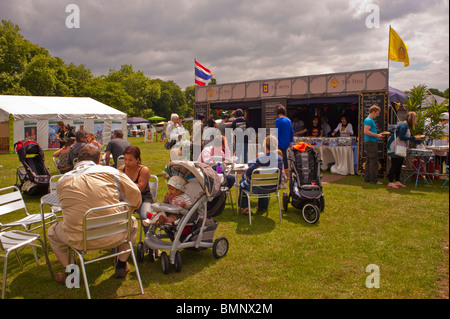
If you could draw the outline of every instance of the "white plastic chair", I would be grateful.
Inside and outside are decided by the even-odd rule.
[[[62,174],[61,173],[58,166],[59,162],[59,159],[56,157],[52,157],[53,159],[54,164],[56,168],[58,174]]]
[[[69,250],[75,252],[81,263],[81,267],[87,296],[90,300],[91,298],[85,267],[85,265],[98,261],[110,258],[114,258],[123,254],[130,253],[133,260],[140,289],[142,294],[144,294],[142,283],[131,240],[132,218],[132,213],[129,205],[124,202],[90,209],[84,214],[83,221],[83,248],[81,251],[70,246]],[[91,240],[95,240],[122,233],[127,234],[123,242],[116,244],[128,243],[129,249],[119,252],[113,252],[110,254],[88,260],[84,260],[84,256],[93,249],[88,249],[88,244]],[[111,211],[112,208],[119,211],[112,214],[101,215],[102,211]],[[107,249],[110,247],[98,248],[92,250],[100,250]],[[71,254],[69,252],[69,263]]]
[[[58,192],[56,190],[57,184],[59,180],[65,174],[57,174],[59,175],[55,175],[51,176],[50,181],[50,193],[54,193]],[[51,211],[54,213],[60,212],[62,210],[60,206],[53,206],[55,205],[51,206]]]
[[[280,170],[277,168],[267,168],[259,167],[252,172],[250,184],[250,191],[245,189],[241,189],[241,196],[246,195],[248,199],[249,217],[249,221],[250,225],[252,224],[251,219],[251,207],[250,200],[253,199],[265,198],[276,197],[278,201],[279,214],[281,223],[282,219],[281,204],[279,193],[279,186]],[[269,190],[272,186],[275,190],[272,192],[264,194],[257,194],[253,192],[254,187],[262,187],[269,188]],[[241,212],[241,208],[239,208],[239,213]],[[239,203],[241,202],[239,198]]]
[[[52,268],[48,258],[48,255],[43,242],[41,239],[39,234],[30,233],[16,230],[10,230],[12,231],[0,232],[0,245],[1,249],[6,253],[4,254],[0,254],[0,257],[4,258],[3,274],[2,293],[2,298],[4,300],[7,283],[7,274],[8,258],[10,253],[14,251],[18,260],[21,269],[23,272],[23,264],[19,255],[18,251],[26,246],[31,246],[33,249],[33,251],[37,265],[39,266],[39,262],[35,253],[34,247],[38,247],[42,249],[44,253],[45,257],[50,273],[51,278],[54,279]],[[37,241],[39,242],[39,244],[33,243]]]
[[[4,228],[6,230],[15,227],[23,227],[28,232],[45,226],[44,224],[46,220],[51,219],[51,221],[46,223],[47,224],[54,222],[56,219],[56,215],[52,212],[41,215],[40,213],[36,214],[29,214],[25,203],[23,199],[22,194],[17,186],[8,186],[10,187],[0,188],[0,215],[5,215],[14,212],[17,214],[18,212],[23,211],[25,216],[17,220],[11,221],[4,224],[0,223],[0,230]]]

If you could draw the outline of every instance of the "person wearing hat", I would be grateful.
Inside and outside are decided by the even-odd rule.
[[[449,146],[449,112],[445,112],[441,114],[440,119],[440,123],[443,128],[444,135],[442,136],[438,139],[433,142],[434,146],[441,146],[439,147]],[[435,161],[440,164],[440,172],[442,175],[443,169],[443,167],[444,161],[448,166],[449,162],[449,152],[445,151],[433,151],[433,152],[435,156]]]
[[[182,177],[178,176],[172,176],[167,182],[169,192],[163,197],[163,202],[175,206],[179,206],[188,209],[192,207],[192,202],[189,196],[185,193],[185,189],[186,181]],[[174,213],[166,213],[162,212],[155,215],[149,216],[151,217],[142,223],[146,226],[154,222],[158,226],[165,223],[173,223],[177,220],[182,217],[182,214]]]

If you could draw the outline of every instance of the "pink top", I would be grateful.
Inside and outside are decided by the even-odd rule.
[[[207,163],[211,165],[217,162],[214,160],[209,161],[210,158],[216,156],[231,158],[230,152],[228,148],[225,148],[225,152],[223,152],[220,148],[220,152],[212,146],[208,146],[202,151],[197,161],[205,163]]]

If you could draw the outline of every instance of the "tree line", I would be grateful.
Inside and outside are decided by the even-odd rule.
[[[0,94],[7,95],[62,96],[90,97],[125,113],[130,117],[135,116],[146,118],[156,115],[169,119],[171,113],[176,113],[183,118],[192,116],[195,97],[195,85],[187,87],[184,91],[174,82],[146,77],[142,71],[135,71],[131,65],[125,64],[118,70],[110,69],[107,75],[94,76],[90,69],[83,64],[77,65],[71,63],[67,64],[62,58],[53,56],[44,48],[25,39],[20,33],[20,27],[9,21],[2,20],[0,27]],[[443,92],[433,88],[428,88],[431,93],[449,99],[449,88]],[[216,84],[216,79],[212,78],[209,84]]]
[[[130,117],[135,116],[146,118],[156,115],[169,119],[171,113],[176,113],[183,117],[192,116],[194,101],[194,85],[183,90],[174,82],[146,77],[142,71],[135,71],[131,65],[125,64],[118,70],[110,69],[107,75],[94,76],[90,69],[83,64],[77,65],[71,63],[67,64],[62,58],[53,56],[44,48],[25,39],[20,32],[21,28],[10,21],[2,20],[0,27],[0,94],[6,95],[60,96],[83,97],[90,97],[125,113]]]

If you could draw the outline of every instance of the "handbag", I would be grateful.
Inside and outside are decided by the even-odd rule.
[[[394,133],[394,138],[395,138],[394,142],[395,144],[394,151],[395,156],[404,157],[408,156],[407,155],[407,142],[403,141],[397,136],[396,135],[396,130]]]

